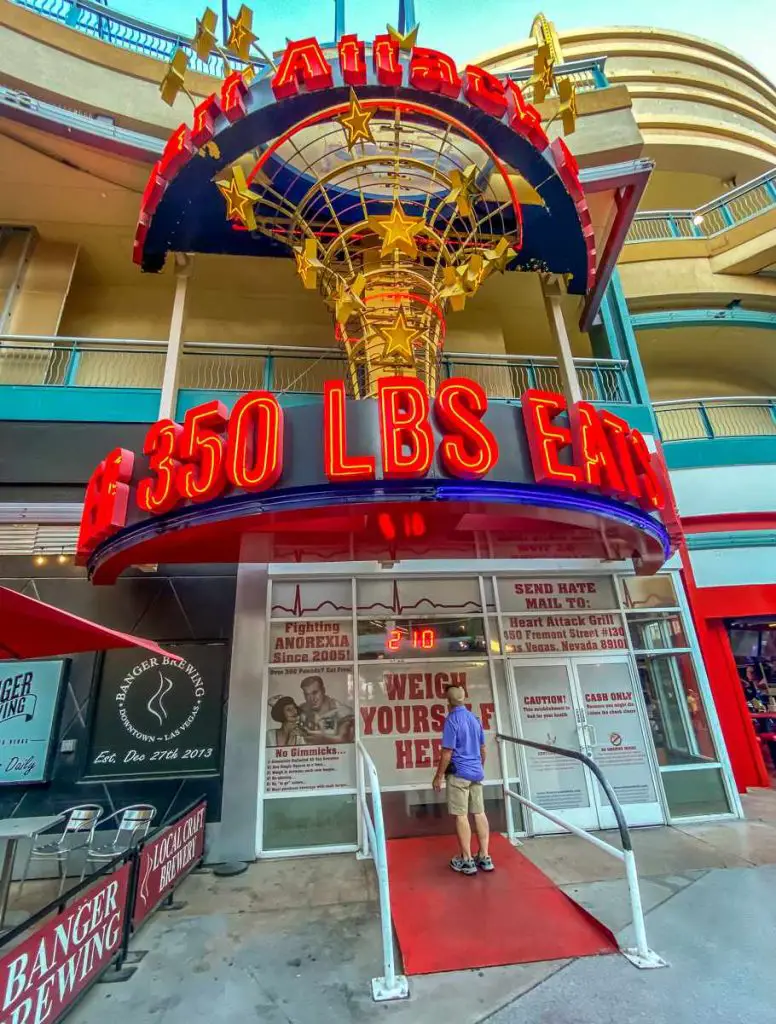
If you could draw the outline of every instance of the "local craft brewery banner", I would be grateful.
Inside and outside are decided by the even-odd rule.
[[[64,660],[50,661],[7,662],[0,665],[0,785],[47,781],[49,756],[63,678]]]
[[[446,687],[452,684],[463,687],[467,695],[467,705],[481,721],[486,735],[485,780],[500,779],[496,734],[495,710],[488,664],[451,662],[434,664],[431,670],[415,665],[409,666],[362,665],[360,669],[360,700],[361,734],[375,763],[382,786],[387,788],[419,783],[429,785],[440,756],[442,730],[447,712]]]
[[[355,784],[355,734],[354,687],[352,670],[325,665],[314,669],[290,668],[272,669],[269,674],[266,749],[266,792],[282,792],[352,788]],[[327,637],[334,634],[312,632],[304,635]]]
[[[90,777],[136,777],[216,774],[220,768],[223,716],[223,696],[227,662],[227,647],[222,644],[167,644],[168,649],[183,658],[182,662],[129,650],[112,651],[105,655],[97,700],[87,772]]]

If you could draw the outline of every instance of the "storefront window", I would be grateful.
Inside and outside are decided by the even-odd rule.
[[[683,628],[680,612],[674,613],[632,613],[628,615],[628,626],[632,645],[635,650],[657,650],[675,648],[687,648],[689,644]]]
[[[671,575],[662,574],[657,576],[639,577],[622,577],[622,583],[624,604],[627,609],[666,608],[672,608],[677,606],[677,600]]]
[[[351,579],[342,579],[294,581],[277,580],[272,583],[271,613],[273,618],[309,618],[334,617],[352,612],[352,590]]]
[[[357,845],[357,798],[355,794],[309,796],[279,799],[268,799],[264,801],[264,848],[266,852],[320,847]]]
[[[673,655],[637,656],[637,665],[659,765],[694,764],[717,760],[714,746],[691,655],[685,653]]]
[[[386,613],[398,615],[434,615],[477,614],[482,611],[482,600],[477,577],[461,578],[442,577],[419,579],[364,579],[357,582],[358,616],[371,615],[380,616]]]
[[[618,605],[612,577],[552,577],[542,579],[518,578],[499,578],[498,583],[498,594],[502,612],[530,612],[577,613],[592,609],[616,609]]]
[[[717,768],[705,768],[701,770],[664,772],[661,776],[671,817],[676,818],[724,814],[729,811],[729,803],[723,782],[721,770]]]

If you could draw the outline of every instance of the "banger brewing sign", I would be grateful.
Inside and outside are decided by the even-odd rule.
[[[0,997],[2,1001],[0,1016],[4,1024],[33,1024],[59,1020],[120,949],[126,910],[130,863],[126,864],[99,881],[58,915],[47,920],[19,945],[15,947],[0,960]]]
[[[137,927],[201,858],[204,851],[206,808],[207,802],[203,801],[177,822],[166,829],[143,846],[139,859],[137,891],[132,916],[133,927]]]
[[[62,686],[65,662],[61,660],[8,662],[0,668],[0,785],[23,784],[47,781],[51,746]]]
[[[223,711],[223,694],[226,666],[226,646],[222,644],[192,644],[168,644],[169,649],[184,659],[181,663],[162,656],[150,656],[129,650],[110,651],[105,655],[93,726],[86,776],[98,778],[201,775],[218,772],[220,763]]]

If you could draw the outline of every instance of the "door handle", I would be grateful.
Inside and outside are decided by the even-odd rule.
[[[597,735],[595,727],[589,724],[585,724],[584,728],[587,730],[588,736],[588,742],[591,747],[598,746]]]

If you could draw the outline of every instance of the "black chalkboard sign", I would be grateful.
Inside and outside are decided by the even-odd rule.
[[[102,779],[159,777],[218,774],[220,768],[223,725],[223,700],[227,663],[226,644],[166,644],[166,649],[184,659],[181,663],[135,650],[110,651],[105,655],[99,680],[85,777]]]

